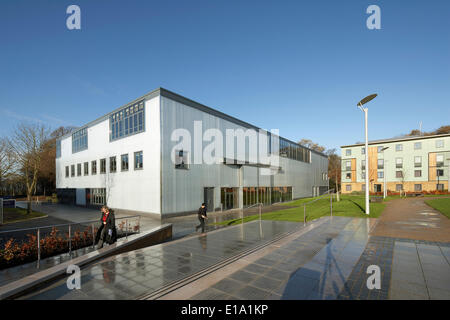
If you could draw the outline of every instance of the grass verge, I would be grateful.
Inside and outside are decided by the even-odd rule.
[[[434,199],[426,200],[425,203],[435,209],[439,211],[448,218],[450,218],[450,198],[443,198],[441,199]]]
[[[27,210],[22,208],[4,208],[3,217],[3,223],[5,224],[23,221],[36,218],[45,216],[45,214],[39,212],[33,211],[29,214],[27,214]]]

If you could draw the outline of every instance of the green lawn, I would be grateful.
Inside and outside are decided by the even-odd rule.
[[[33,211],[29,214],[27,214],[26,209],[20,208],[4,208],[3,218],[3,222],[4,224],[22,221],[27,220],[34,218],[45,216],[45,214]]]
[[[427,200],[424,202],[433,208],[439,211],[444,215],[449,218],[450,218],[450,198],[444,198],[440,199],[433,199]]]
[[[343,195],[340,202],[333,201],[333,215],[335,216],[356,217],[365,218],[368,216],[364,213],[365,201],[364,196],[349,196]],[[285,221],[302,222],[304,218],[304,213],[303,204],[314,199],[312,198],[306,198],[283,204],[286,206],[299,206],[295,208],[290,208],[262,214],[262,219],[267,220],[276,220]],[[306,206],[306,220],[310,221],[321,217],[330,215],[330,200],[327,196],[317,201]],[[385,203],[371,203],[371,210],[370,217],[375,218],[379,217],[385,206]],[[233,225],[242,223],[242,219],[238,218],[221,222],[217,224],[224,225]],[[254,215],[244,218],[243,221],[246,222],[259,219],[259,215]]]

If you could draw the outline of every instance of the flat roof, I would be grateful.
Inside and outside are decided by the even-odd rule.
[[[430,135],[418,136],[414,136],[402,137],[385,139],[375,140],[369,141],[368,144],[371,145],[385,143],[401,142],[402,141],[421,140],[434,138],[445,137],[449,137],[450,133],[448,134]],[[346,148],[350,147],[363,146],[366,144],[364,143],[356,143],[358,144],[346,145],[340,147],[342,148]]]
[[[131,104],[138,102],[142,100],[148,100],[153,98],[157,96],[162,96],[186,105],[226,120],[244,127],[253,129],[258,130],[263,129],[231,116],[212,108],[192,100],[173,92],[160,87],[124,105],[115,109],[107,114],[100,117],[80,127],[76,128],[76,130],[84,128],[90,127],[104,120],[108,120],[110,116],[114,113]],[[327,155],[299,144],[295,142],[285,138],[279,136],[280,138],[309,150],[312,152],[322,156],[327,157]],[[65,135],[59,138],[58,140],[61,140],[71,136],[72,132]]]

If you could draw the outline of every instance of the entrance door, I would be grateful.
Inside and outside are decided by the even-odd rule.
[[[375,192],[381,192],[381,184],[375,184],[374,186]]]
[[[208,211],[214,211],[214,187],[205,187],[204,190],[204,202],[206,205],[207,212]]]

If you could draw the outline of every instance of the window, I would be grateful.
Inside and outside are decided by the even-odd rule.
[[[346,185],[346,191],[351,191],[352,189],[352,185]]]
[[[382,152],[383,146],[379,146],[377,149],[378,153],[381,153]]]
[[[94,175],[97,173],[97,161],[95,160],[93,161],[91,161],[91,174]]]
[[[364,170],[366,169],[366,162],[367,161],[363,160],[361,162],[361,169]]]
[[[403,185],[401,184],[396,184],[396,191],[402,191],[403,189]]]
[[[414,143],[414,149],[417,150],[421,149],[422,147],[422,146],[421,142],[418,142]]]
[[[436,165],[437,167],[441,167],[444,166],[444,156],[443,154],[440,154],[436,155]]]
[[[383,171],[379,171],[377,175],[379,179],[380,178],[383,178],[384,176],[384,172]]]
[[[110,117],[110,141],[118,139],[131,135],[145,131],[144,101],[140,101],[132,105],[126,107],[114,113]]]
[[[345,161],[346,172],[347,171],[351,171],[351,161]]]
[[[351,149],[346,149],[346,156],[351,156]]]
[[[71,165],[71,177],[74,177],[75,175],[75,165]]]
[[[417,191],[422,191],[422,184],[415,184],[414,186],[414,190]]]
[[[128,171],[129,169],[129,165],[128,154],[124,154],[122,155],[121,156],[121,171]]]
[[[444,140],[436,140],[436,148],[443,148],[444,146]]]
[[[117,167],[116,158],[115,156],[111,157],[110,158],[110,171],[111,173],[115,173],[117,171]]]
[[[134,170],[143,169],[143,152],[141,151],[134,153]]]
[[[69,177],[69,166],[66,166],[65,169],[65,177]]]
[[[188,152],[183,150],[175,150],[175,168],[178,169],[189,169],[188,158]]]
[[[77,164],[77,176],[81,176],[82,175],[81,170],[81,163],[79,164]]]
[[[57,140],[56,143],[56,158],[60,158],[61,156],[61,140]]]
[[[100,159],[100,172],[101,174],[105,174],[106,172],[106,159]]]
[[[384,159],[378,159],[377,165],[378,163],[378,169],[384,169]]]
[[[87,128],[84,128],[77,131],[72,134],[72,153],[74,153],[85,150],[88,148],[88,143]]]
[[[442,169],[438,169],[436,170],[436,174],[439,178],[440,177],[444,176],[444,170]]]
[[[351,173],[346,173],[346,179],[351,179]]]
[[[396,158],[396,168],[403,168],[403,158]]]
[[[364,155],[365,153],[365,147],[362,147],[361,150],[361,154]]]
[[[444,191],[444,184],[437,184],[436,186],[438,191]]]
[[[421,170],[415,170],[414,172],[414,176],[417,177],[421,177],[422,175],[421,174]]]
[[[403,172],[401,171],[396,171],[396,178],[402,178],[403,176]]]
[[[363,184],[362,185],[362,189],[361,189],[364,193],[365,191],[365,186],[367,185]]]
[[[402,151],[403,149],[403,145],[401,144],[396,144],[396,151]]]
[[[96,205],[102,205],[106,204],[106,188],[94,188],[92,189],[91,190],[91,199],[90,197],[91,204]]]
[[[421,167],[422,165],[422,160],[421,156],[416,156],[414,159],[414,166],[417,167]]]
[[[86,177],[89,173],[89,167],[88,162],[85,162],[84,165],[84,174]]]
[[[275,147],[276,146],[272,146],[272,135],[270,135],[270,141],[271,141],[269,145],[272,153],[276,154],[279,150],[279,156],[288,158],[299,161],[310,163],[311,161],[311,151],[308,149],[298,144],[293,143],[283,138],[279,138],[279,147],[277,151]]]
[[[361,179],[365,179],[365,171],[362,171],[361,174]]]

